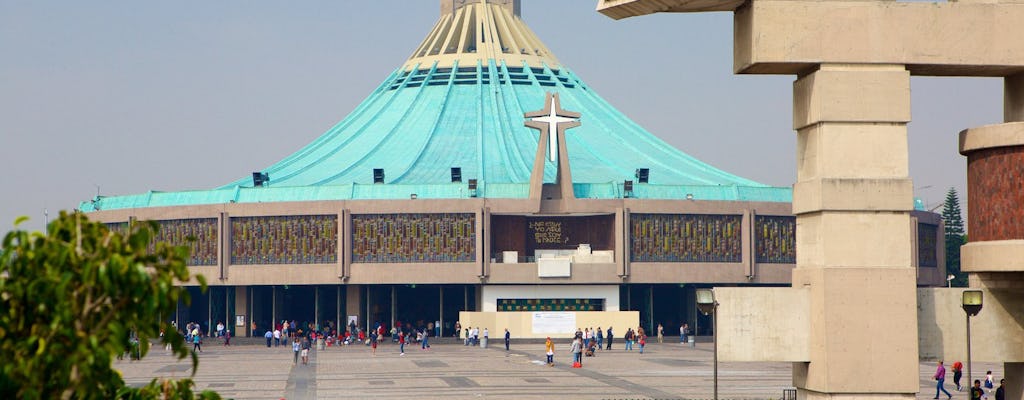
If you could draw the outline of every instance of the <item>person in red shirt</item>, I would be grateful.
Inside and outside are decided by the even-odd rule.
[[[956,386],[958,392],[962,390],[962,387],[960,383],[962,376],[963,364],[959,361],[957,361],[952,365],[952,369],[954,374],[953,379]]]

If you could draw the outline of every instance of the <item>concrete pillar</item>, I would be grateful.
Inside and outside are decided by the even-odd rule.
[[[1024,73],[1004,78],[1004,122],[1019,122],[1024,121]]]
[[[252,319],[251,311],[248,306],[249,302],[248,295],[248,286],[237,286],[235,290],[234,308],[236,315],[243,315],[245,319],[243,326],[237,326],[235,323],[235,316],[227,315],[228,321],[224,322],[229,326],[233,326],[232,331],[233,336],[245,337],[251,334],[249,326]]]
[[[1006,390],[1006,399],[1024,399],[1024,381],[1020,380],[1024,377],[1024,362],[1006,362],[1004,365],[1004,375],[1007,381],[1005,390]],[[999,383],[995,382],[998,388]],[[994,395],[992,397],[994,400]]]
[[[912,266],[910,220],[913,186],[908,174],[908,145],[906,124],[910,121],[910,73],[901,65],[823,64],[815,71],[798,78],[794,84],[794,128],[798,133],[797,152],[798,173],[793,195],[793,209],[797,219],[797,267],[793,273],[793,287],[806,287],[811,291],[810,340],[810,362],[794,363],[793,378],[801,399],[831,399],[913,399],[919,388],[915,270]]]
[[[348,324],[348,316],[354,315],[359,317],[358,323],[362,325],[364,317],[361,314],[363,301],[360,295],[362,285],[346,285],[346,315],[343,323]]]
[[[1024,177],[1024,90],[1024,74],[1005,78],[1004,113],[1006,123],[967,129],[960,133],[959,152],[967,157],[968,223],[970,242],[961,248],[961,269],[969,274],[969,287],[988,289],[983,314],[988,309],[1004,309],[1012,316],[1024,315],[1020,294],[1024,292],[1024,251],[1024,195],[1019,186]],[[1019,359],[1004,359],[1004,374],[1007,381],[1007,398],[1018,399],[1024,398],[1024,363]],[[1021,318],[1007,318],[1000,324],[1022,326]]]

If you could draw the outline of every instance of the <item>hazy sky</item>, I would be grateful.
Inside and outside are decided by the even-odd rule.
[[[439,18],[437,0],[310,1],[288,2],[254,0],[173,2],[0,0],[0,217],[0,232],[6,232],[17,215],[31,216],[24,228],[41,229],[45,208],[51,217],[95,196],[213,188],[244,177],[283,158],[320,135],[346,115],[409,56]],[[791,127],[792,76],[733,75],[732,70],[732,13],[660,14],[615,21],[594,11],[596,0],[554,1],[525,0],[521,16],[563,63],[599,94],[645,128],[698,159],[735,174],[772,185],[791,186],[795,179],[795,134]],[[950,187],[957,188],[966,213],[965,160],[957,151],[957,133],[963,129],[1002,121],[1002,79],[916,78],[912,79],[913,121],[909,126],[910,169],[917,195],[929,206],[939,204]]]

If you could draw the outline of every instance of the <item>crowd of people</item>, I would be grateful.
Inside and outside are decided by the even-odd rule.
[[[969,389],[969,400],[982,400],[989,399],[989,394],[994,395],[994,400],[1005,400],[1005,379],[1001,379],[999,387],[995,387],[993,372],[990,369],[986,374],[984,381],[977,379],[973,380],[973,384]],[[939,399],[940,393],[944,393],[950,400],[954,396],[944,387],[946,372],[944,362],[940,360],[933,378],[936,382],[936,393],[933,399]],[[961,383],[963,364],[959,361],[955,361],[951,367],[954,375],[953,380],[955,386],[958,392],[963,389]]]

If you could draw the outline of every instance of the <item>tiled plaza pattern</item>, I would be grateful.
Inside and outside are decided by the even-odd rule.
[[[597,357],[585,357],[582,369],[571,368],[568,339],[556,341],[556,367],[543,365],[543,343],[513,343],[511,352],[506,353],[500,340],[492,342],[489,348],[467,347],[450,340],[425,351],[416,346],[406,345],[406,356],[398,356],[398,346],[389,343],[379,347],[375,356],[367,346],[334,347],[312,352],[309,366],[293,365],[291,347],[267,348],[243,337],[235,342],[249,343],[224,347],[215,340],[207,339],[195,379],[200,389],[213,389],[226,398],[251,399],[380,399],[403,398],[432,399],[711,399],[713,390],[711,343],[699,343],[695,349],[667,339],[664,344],[650,343],[644,353],[624,351],[620,342],[612,350],[599,352]],[[791,384],[791,363],[726,363],[719,364],[719,398],[724,399],[778,399]],[[189,360],[176,361],[157,347],[142,361],[116,361],[115,365],[130,385],[141,385],[156,377],[187,377],[190,372]],[[930,399],[934,396],[933,363],[920,363],[921,390],[916,399]],[[1001,364],[975,363],[975,378],[990,369],[1001,377]],[[949,376],[946,388],[962,399],[965,392],[956,393]]]

